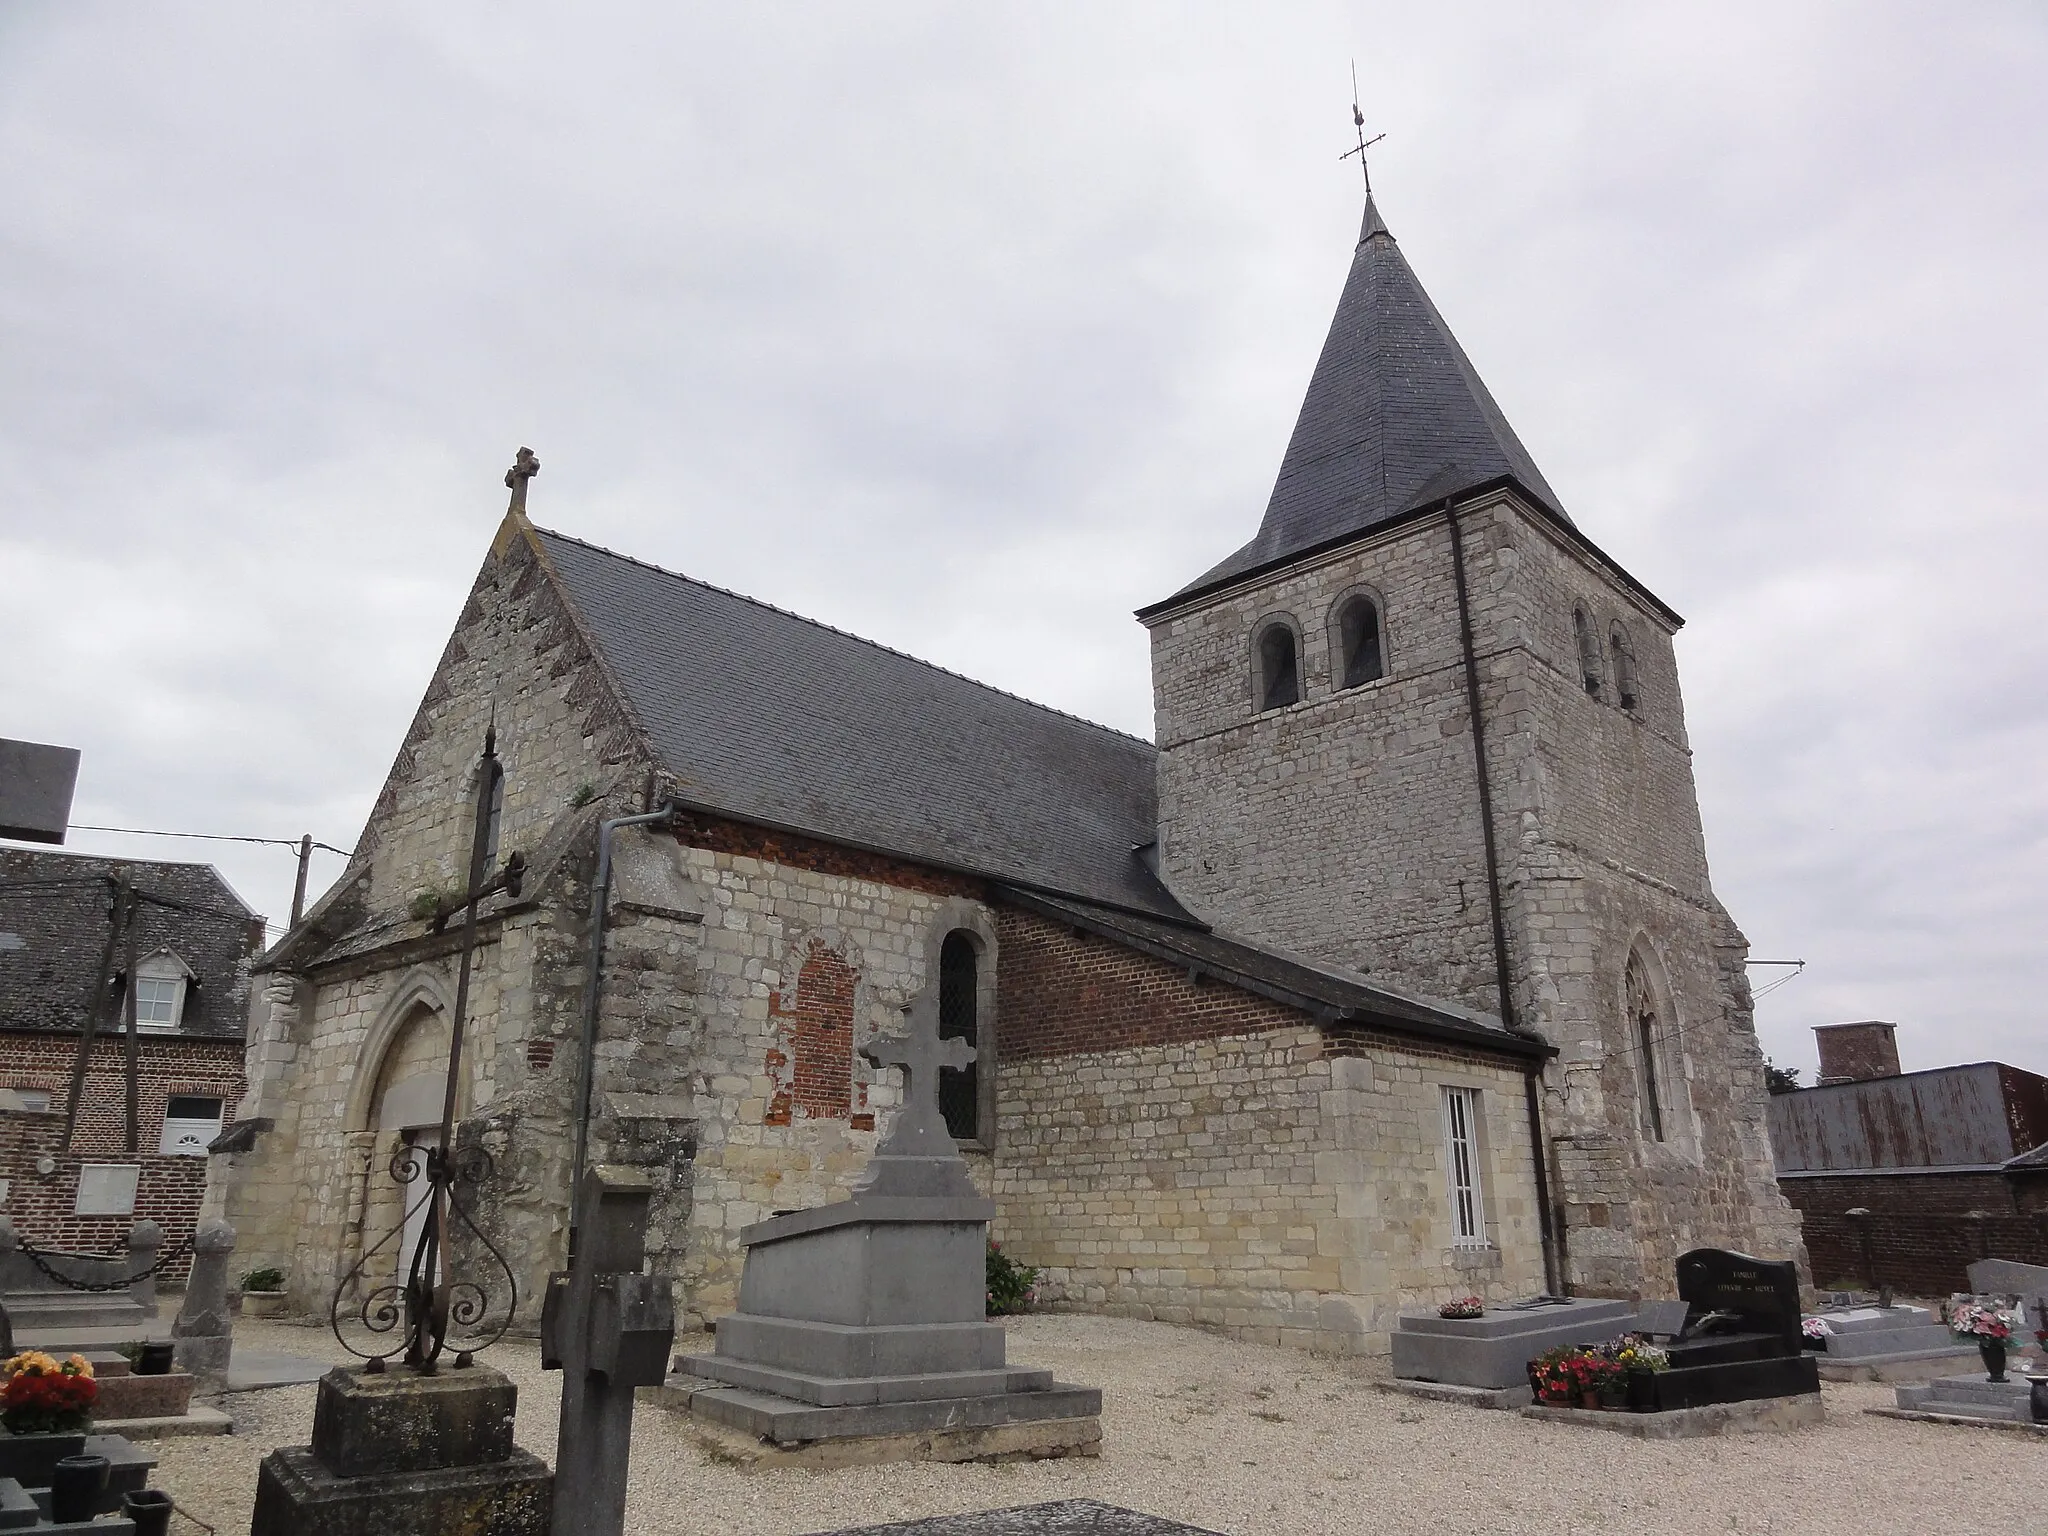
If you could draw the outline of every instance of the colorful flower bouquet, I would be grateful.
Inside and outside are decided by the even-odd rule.
[[[1438,1311],[1441,1318],[1450,1319],[1472,1319],[1480,1317],[1484,1311],[1484,1305],[1482,1299],[1476,1296],[1467,1296],[1440,1304]]]
[[[1603,1399],[1618,1398],[1624,1388],[1627,1368],[1598,1346],[1556,1346],[1529,1363],[1529,1376],[1537,1397],[1545,1403],[1569,1405],[1596,1406]]]
[[[13,1434],[79,1433],[89,1428],[98,1390],[91,1365],[77,1353],[61,1361],[44,1352],[29,1350],[0,1362],[0,1424]]]
[[[1996,1298],[1957,1293],[1943,1306],[1943,1317],[1953,1332],[1974,1342],[1988,1341],[2010,1345],[2025,1326],[2024,1317],[2017,1308]]]
[[[1655,1373],[1669,1370],[1671,1364],[1669,1351],[1639,1335],[1625,1335],[1603,1348],[1604,1352],[1626,1372],[1637,1373]]]
[[[1827,1339],[1833,1335],[1834,1330],[1825,1318],[1815,1316],[1803,1318],[1801,1325],[1802,1340],[1808,1349],[1825,1349]]]

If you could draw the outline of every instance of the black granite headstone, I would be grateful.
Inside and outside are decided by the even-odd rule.
[[[1678,1258],[1676,1269],[1679,1294],[1690,1306],[1688,1331],[1693,1332],[1710,1313],[1722,1313],[1728,1317],[1728,1331],[1779,1335],[1794,1352],[1801,1347],[1801,1310],[1797,1266],[1789,1261],[1768,1261],[1723,1249],[1695,1249]]]

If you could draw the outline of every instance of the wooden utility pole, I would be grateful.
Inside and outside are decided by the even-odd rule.
[[[124,950],[125,1100],[126,1150],[132,1156],[138,1151],[139,1132],[138,959],[140,897],[131,890],[129,894]]]
[[[113,895],[108,930],[98,970],[95,974],[92,998],[82,1030],[72,1073],[62,1148],[68,1152],[72,1142],[90,1054],[111,987],[116,951],[131,905],[129,879],[125,870],[111,880]]]
[[[297,876],[290,917],[290,929],[296,929],[302,918],[308,881],[310,857],[314,841],[310,834],[304,834],[299,845]]]

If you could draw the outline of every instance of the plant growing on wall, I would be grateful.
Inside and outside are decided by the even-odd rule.
[[[272,1293],[284,1290],[285,1276],[283,1269],[275,1267],[264,1267],[247,1272],[242,1278],[242,1289],[246,1292]]]

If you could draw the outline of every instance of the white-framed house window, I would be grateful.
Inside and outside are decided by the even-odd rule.
[[[165,949],[138,963],[135,984],[136,1023],[139,1031],[171,1032],[178,1029],[193,973],[176,954]]]
[[[1479,1093],[1475,1089],[1446,1086],[1443,1090],[1443,1111],[1447,1177],[1453,1248],[1482,1248],[1487,1246],[1480,1166],[1479,1135]]]
[[[209,1145],[221,1132],[225,1104],[223,1098],[197,1095],[171,1095],[168,1100],[159,1152],[163,1154],[205,1156]]]

